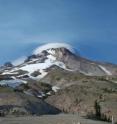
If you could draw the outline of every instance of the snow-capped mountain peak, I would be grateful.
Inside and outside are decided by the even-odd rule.
[[[19,80],[19,82],[26,83],[27,78],[28,79],[39,80],[43,78],[48,74],[50,69],[52,66],[56,66],[66,71],[70,71],[79,72],[85,75],[92,76],[100,76],[109,75],[109,76],[114,74],[115,76],[117,73],[117,66],[115,65],[110,65],[106,63],[105,64],[92,61],[75,54],[75,50],[70,45],[62,43],[52,43],[48,44],[41,46],[34,50],[32,55],[28,57],[21,63],[19,65],[8,68],[7,66],[5,69],[5,67],[1,70],[0,74],[3,78],[2,80],[4,80],[4,78],[11,79],[15,80]]]
[[[34,53],[35,55],[40,53],[45,50],[48,50],[48,52],[54,53],[54,50],[52,49],[57,48],[65,48],[74,53],[75,53],[75,51],[71,45],[64,43],[50,43],[40,46],[33,51],[33,55]]]
[[[64,46],[66,44],[62,45],[61,46],[63,47],[60,47],[60,45],[58,47],[53,45],[53,49],[51,45],[44,47],[43,46],[37,49],[38,53],[39,54],[34,54],[28,57],[23,62],[18,65],[13,67],[14,68],[7,69],[9,68],[4,69],[1,73],[2,76],[6,76],[10,78],[8,79],[18,80],[16,79],[21,79],[23,83],[28,78],[35,80],[39,80],[46,76],[49,72],[46,70],[52,66],[58,66],[58,67],[68,71],[72,71],[69,69],[68,69],[63,61],[61,61],[61,59],[64,53],[70,50],[71,51],[72,51],[71,47],[66,46],[66,49]]]

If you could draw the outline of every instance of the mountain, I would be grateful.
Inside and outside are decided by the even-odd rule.
[[[17,79],[30,78],[36,80],[38,80],[44,77],[50,72],[46,71],[54,65],[58,67],[68,71],[77,72],[81,73],[85,75],[92,76],[102,76],[106,75],[110,76],[113,75],[117,75],[117,65],[105,63],[97,62],[89,60],[79,55],[81,54],[76,54],[75,51],[70,45],[61,43],[52,43],[39,47],[35,50],[34,50],[32,55],[28,57],[20,64],[16,66],[14,66],[11,64],[9,63],[4,65],[8,65],[2,67],[0,73],[2,77],[6,76],[13,79]]]
[[[0,100],[1,98],[0,105],[3,111],[4,110],[4,106],[9,108],[9,112],[17,107],[18,111],[18,114],[25,111],[25,115],[31,113],[38,115],[49,114],[54,114],[52,113],[58,114],[59,112],[72,113],[78,113],[82,116],[86,116],[90,113],[95,113],[94,103],[97,101],[101,108],[101,114],[103,114],[103,117],[111,117],[113,114],[115,118],[117,114],[116,110],[117,108],[116,102],[117,94],[117,65],[109,63],[99,62],[93,61],[83,57],[71,46],[67,44],[61,43],[51,43],[39,47],[33,51],[31,55],[17,65],[13,65],[12,63],[8,62],[3,65],[0,69]],[[9,99],[5,96],[9,96],[10,103],[4,99]],[[18,105],[18,98],[22,102]]]

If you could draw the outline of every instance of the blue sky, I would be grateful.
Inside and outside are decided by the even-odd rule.
[[[102,61],[106,61],[110,62],[117,63],[116,49],[117,47],[117,0],[0,0],[0,64],[1,64],[7,61],[12,61],[20,57],[25,55],[29,55],[34,48],[41,44],[51,42],[64,42],[69,43],[75,47],[79,51],[81,55],[94,60]]]

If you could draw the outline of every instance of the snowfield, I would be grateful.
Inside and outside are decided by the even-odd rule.
[[[0,85],[2,86],[6,85],[4,86],[8,85],[10,87],[14,88],[18,86],[23,83],[26,84],[28,82],[23,80],[17,79],[13,79],[15,80],[4,80],[0,81]]]
[[[99,66],[107,75],[111,75],[113,74],[104,67],[105,66],[100,65]]]
[[[29,72],[28,74],[30,78],[35,79],[40,79],[47,75],[48,73],[44,70],[54,65],[61,67],[59,68],[67,69],[64,63],[59,61],[56,61],[56,58],[54,56],[50,55],[47,56],[48,60],[47,58],[44,63],[29,64],[24,66],[20,68],[19,69]],[[42,74],[36,77],[31,76],[32,73],[36,71],[38,71]]]

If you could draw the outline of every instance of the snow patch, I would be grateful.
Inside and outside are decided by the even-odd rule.
[[[111,75],[113,74],[104,67],[105,66],[100,65],[99,66],[106,74]]]
[[[48,59],[44,62],[46,63],[39,63],[27,65],[23,67],[19,68],[22,70],[30,72],[28,73],[33,73],[34,71],[41,70],[48,68],[52,65],[51,61]]]
[[[50,59],[51,62],[54,62],[56,59],[57,58],[51,55],[48,55],[47,58]]]
[[[7,71],[9,72],[3,72],[2,75],[15,75],[19,73],[17,72],[11,72]]]
[[[59,90],[60,90],[60,88],[56,86],[53,86],[52,89],[55,93],[56,92]]]
[[[15,80],[4,80],[0,81],[0,85],[2,86],[7,85],[10,87],[14,88],[18,86],[23,83],[26,84],[28,82],[23,80],[17,79],[13,79]]]
[[[50,49],[46,51],[49,52],[47,53],[54,55],[55,54],[55,50],[51,49]]]

